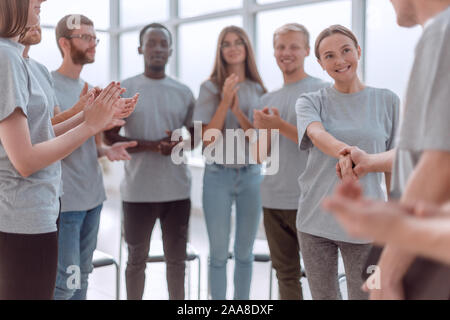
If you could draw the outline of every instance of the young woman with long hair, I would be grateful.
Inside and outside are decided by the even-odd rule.
[[[211,287],[211,298],[216,299],[225,299],[227,286],[226,273],[231,227],[231,213],[233,202],[236,206],[234,253],[235,264],[234,283],[234,299],[249,299],[253,260],[253,246],[261,216],[260,182],[261,183],[260,167],[249,162],[249,144],[246,138],[235,146],[233,133],[243,138],[243,132],[253,128],[250,120],[253,109],[257,106],[259,99],[266,91],[257,69],[253,50],[248,37],[243,29],[235,26],[230,26],[223,29],[219,37],[213,72],[208,80],[202,84],[194,115],[194,120],[203,122],[203,143],[207,148],[215,147],[218,154],[222,153],[222,159],[216,155],[213,160],[209,159],[205,169],[203,191],[203,206],[210,244],[209,272]],[[210,133],[223,133],[210,140]]]

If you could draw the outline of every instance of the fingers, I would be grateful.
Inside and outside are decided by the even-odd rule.
[[[336,165],[336,173],[339,179],[341,180],[343,179],[341,171],[340,163],[338,162]]]
[[[276,116],[280,116],[280,114],[278,108],[274,107],[272,107],[272,113]]]
[[[105,97],[109,92],[112,88],[116,86],[116,82],[111,82],[107,87],[103,89],[97,98],[100,99],[104,99]]]
[[[361,289],[363,290],[361,291],[365,291],[363,292],[369,293],[368,282],[370,278],[371,280],[370,276],[369,278],[363,285]]]
[[[346,147],[342,149],[339,153],[340,155],[345,156],[351,154],[351,153],[354,148],[355,147]]]
[[[119,119],[113,119],[104,129],[103,131],[107,131],[117,127],[121,127],[125,125],[127,123],[123,120]]]
[[[138,143],[137,141],[131,141],[129,142],[120,142],[115,144],[114,146],[118,148],[126,149],[130,148],[135,147],[139,144]]]
[[[269,107],[265,107],[262,111],[263,113],[269,115],[270,113],[270,108]]]
[[[350,156],[348,155],[346,156],[341,156],[339,163],[341,170],[341,174],[343,178],[348,177],[357,180],[358,178],[354,172],[353,169],[353,163]]]
[[[80,97],[80,98],[88,93],[89,87],[88,83],[86,81],[85,83],[79,97]]]
[[[335,195],[343,197],[349,199],[357,200],[362,199],[363,190],[359,182],[351,179],[344,179],[342,183],[337,186],[335,190]]]

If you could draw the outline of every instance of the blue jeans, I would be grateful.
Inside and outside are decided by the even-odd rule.
[[[240,169],[227,168],[218,164],[206,165],[204,177],[203,196],[203,206],[209,239],[210,251],[209,271],[211,288],[211,297],[215,300],[226,300],[227,279],[226,268],[228,259],[231,223],[231,211],[233,202],[236,202],[236,219],[234,249],[235,264],[234,279],[234,300],[249,300],[253,261],[253,247],[261,217],[262,208],[260,194],[260,186],[262,179],[259,165],[250,165]]]
[[[100,218],[100,213],[102,209],[102,205],[91,210],[75,212],[64,212],[60,213],[58,243],[58,267],[54,300],[86,300],[86,296],[88,285],[88,278],[93,269],[92,261],[94,251],[96,249]]]

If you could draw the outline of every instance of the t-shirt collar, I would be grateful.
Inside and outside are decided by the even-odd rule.
[[[22,55],[25,48],[25,46],[19,43],[8,38],[0,38],[0,43],[3,43],[18,50],[19,54]]]

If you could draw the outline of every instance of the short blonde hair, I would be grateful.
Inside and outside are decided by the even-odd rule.
[[[332,25],[321,32],[318,37],[315,44],[315,54],[318,60],[320,60],[320,55],[319,48],[322,41],[326,38],[335,34],[341,34],[351,39],[357,49],[359,46],[357,38],[353,32],[349,29],[341,25]]]
[[[280,27],[276,30],[275,31],[273,37],[273,42],[275,45],[276,38],[280,35],[285,34],[291,32],[298,32],[302,33],[305,37],[306,47],[308,50],[310,47],[310,36],[309,32],[304,25],[296,23],[289,23]]]

